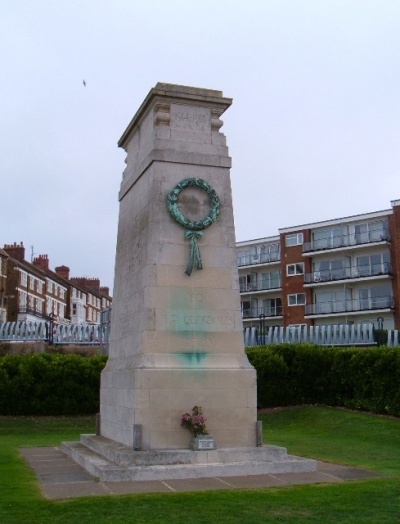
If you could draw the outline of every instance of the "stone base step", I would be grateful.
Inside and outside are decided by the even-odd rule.
[[[63,442],[60,449],[88,471],[89,473],[103,481],[113,482],[139,480],[157,480],[243,476],[280,473],[295,473],[316,471],[318,463],[314,460],[301,458],[287,454],[285,448],[274,446],[268,446],[257,448],[237,448],[208,451],[174,450],[146,451],[133,451],[128,448],[103,437],[84,435],[81,442]]]

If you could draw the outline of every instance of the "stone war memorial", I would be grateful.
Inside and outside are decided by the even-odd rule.
[[[117,144],[128,153],[119,195],[120,204],[109,358],[101,376],[100,413],[96,435],[82,435],[80,442],[63,443],[62,449],[101,480],[144,480],[242,475],[316,470],[316,462],[291,456],[281,447],[262,445],[257,420],[256,373],[245,355],[240,305],[230,175],[231,163],[220,117],[230,107],[232,100],[223,96],[222,91],[159,83],[148,94]],[[192,415],[193,408],[204,417],[207,435],[198,436],[182,426],[182,415]]]

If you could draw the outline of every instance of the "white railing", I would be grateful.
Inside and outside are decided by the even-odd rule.
[[[0,341],[10,341],[14,342],[33,341],[52,341],[53,344],[60,345],[66,345],[70,344],[79,345],[99,345],[108,344],[109,336],[109,322],[98,325],[86,324],[81,324],[73,325],[69,324],[61,325],[53,325],[49,322],[5,322],[0,324]]]
[[[376,345],[374,337],[374,330],[372,324],[360,324],[356,325],[339,325],[288,327],[270,327],[265,334],[260,333],[257,327],[246,327],[244,330],[244,341],[246,347],[261,345],[267,345],[285,343],[311,343],[324,346],[359,346]],[[388,330],[388,346],[392,347],[400,345],[400,338],[398,330]]]

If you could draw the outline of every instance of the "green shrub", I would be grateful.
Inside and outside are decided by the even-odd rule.
[[[258,403],[259,407],[273,407],[306,404],[322,404],[400,416],[400,348],[389,348],[384,346],[371,348],[355,348],[321,347],[310,344],[281,344],[247,349],[248,358],[257,371]]]
[[[8,355],[0,358],[0,415],[74,415],[93,414],[99,411],[100,374],[106,362],[107,357],[91,357],[87,358],[76,355],[36,354],[27,356],[15,355]]]

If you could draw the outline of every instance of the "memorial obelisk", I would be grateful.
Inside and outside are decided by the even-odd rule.
[[[233,101],[223,96],[221,91],[158,83],[149,93],[120,139],[119,144],[128,154],[119,196],[120,206],[109,358],[101,377],[101,436],[133,448],[136,428],[140,428],[140,443],[138,450],[188,449],[191,436],[181,426],[181,415],[200,405],[207,420],[207,430],[214,438],[218,448],[256,447],[256,373],[245,355],[240,308],[230,176],[231,163],[220,117]]]

